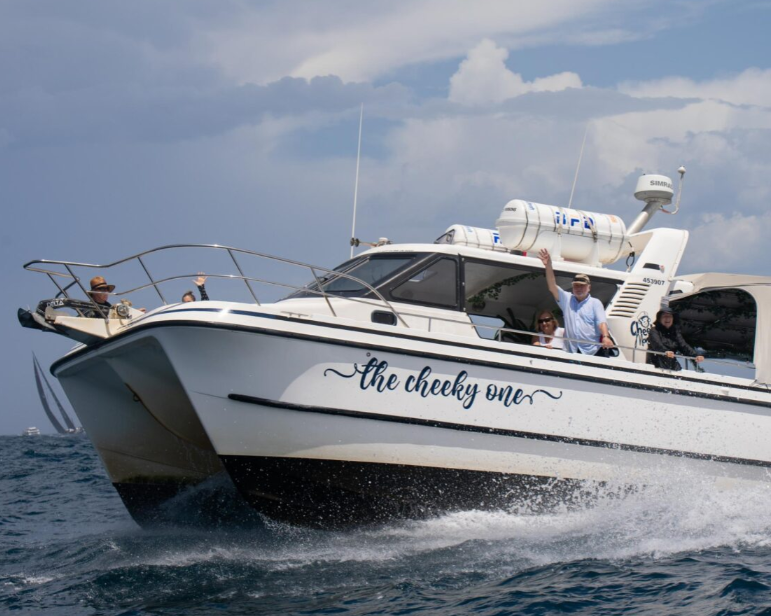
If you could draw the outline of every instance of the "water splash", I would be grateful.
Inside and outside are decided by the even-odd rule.
[[[496,512],[465,511],[423,521],[402,522],[341,532],[303,529],[265,520],[255,525],[207,530],[174,527],[142,532],[130,520],[106,478],[99,474],[99,461],[87,442],[65,446],[43,438],[32,457],[5,452],[6,474],[0,480],[0,499],[6,510],[0,525],[0,609],[50,613],[151,611],[165,614],[322,612],[360,613],[410,611],[493,614],[518,609],[591,612],[599,606],[638,607],[649,597],[651,613],[688,606],[695,613],[715,613],[722,610],[753,613],[771,600],[771,483],[716,490],[713,481],[658,468],[643,490],[628,492],[624,476],[587,498],[588,490],[579,491],[569,505],[547,514],[533,514],[527,506]],[[72,481],[80,475],[93,478],[86,482]]]

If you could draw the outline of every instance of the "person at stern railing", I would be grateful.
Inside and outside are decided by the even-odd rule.
[[[647,353],[646,362],[659,368],[676,371],[681,370],[681,365],[675,357],[675,353],[694,358],[697,363],[701,363],[705,358],[699,354],[685,341],[680,331],[679,325],[673,312],[668,306],[658,311],[653,327],[650,332],[648,349],[662,354]]]
[[[550,254],[547,249],[541,249],[539,256],[544,265],[548,287],[563,313],[566,336],[564,343],[566,351],[588,355],[608,356],[615,345],[610,337],[604,308],[601,302],[590,295],[591,287],[590,278],[585,274],[575,274],[572,284],[572,293],[568,293],[557,285]],[[599,344],[589,341],[600,340]]]

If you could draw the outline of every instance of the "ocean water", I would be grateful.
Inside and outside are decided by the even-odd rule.
[[[227,528],[140,530],[132,521],[109,482],[87,437],[0,437],[0,613],[7,614],[367,614],[771,614],[771,491],[760,488],[715,493],[685,478],[667,481],[624,499],[606,498],[590,508],[539,515],[466,511],[427,521],[395,523],[380,527],[339,532],[304,530],[256,518],[249,523]]]

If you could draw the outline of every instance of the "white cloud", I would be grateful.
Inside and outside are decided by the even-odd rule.
[[[527,0],[480,0],[472,4],[462,0],[396,0],[386,3],[350,3],[344,0],[330,0],[322,4],[310,2],[269,3],[236,11],[234,19],[208,27],[200,48],[205,57],[238,82],[266,83],[287,75],[309,78],[315,76],[333,74],[346,81],[370,80],[405,66],[463,56],[472,45],[484,37],[493,37],[511,48],[571,41],[575,44],[592,45],[615,43],[639,35],[618,27],[615,22],[623,15],[634,21],[638,9],[658,4],[660,0],[630,1],[621,6],[611,0],[544,0],[538,3]],[[663,27],[669,27],[668,21],[656,20]]]
[[[692,270],[704,270],[706,265],[711,270],[726,272],[753,272],[759,274],[767,274],[765,264],[767,260],[762,255],[768,251],[768,230],[771,226],[771,213],[767,212],[759,215],[745,215],[739,212],[727,213],[712,212],[702,215],[699,224],[692,230],[685,265]]]
[[[557,91],[569,88],[581,88],[582,84],[580,77],[573,72],[565,72],[527,82],[521,76],[506,67],[505,62],[509,54],[508,50],[497,46],[491,39],[484,39],[468,53],[467,58],[461,63],[457,72],[451,77],[449,100],[466,105],[475,105],[497,103],[516,97],[528,92]]]
[[[771,106],[771,69],[750,68],[736,75],[707,80],[697,81],[683,77],[668,77],[663,79],[641,82],[626,82],[619,85],[619,90],[636,97],[675,97],[684,98],[715,99],[741,105],[755,105],[765,107]]]
[[[771,161],[754,155],[747,144],[751,143],[753,132],[771,130],[771,110],[747,109],[716,101],[706,101],[687,105],[679,109],[664,109],[611,115],[593,120],[590,136],[591,147],[597,150],[599,159],[610,177],[621,178],[634,169],[641,169],[647,172],[665,172],[676,169],[682,162],[699,174],[701,185],[721,177],[718,195],[729,196],[732,202],[744,194],[757,196],[760,186],[769,187],[768,177],[771,177]],[[746,200],[742,207],[753,208],[765,207],[762,202]],[[765,169],[766,175],[757,172],[758,165]]]

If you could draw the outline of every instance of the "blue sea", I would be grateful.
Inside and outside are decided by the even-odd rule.
[[[254,517],[246,523],[208,529],[183,527],[144,531],[135,526],[108,480],[93,447],[85,436],[0,437],[0,613],[61,615],[86,614],[156,615],[223,614],[429,614],[771,614],[771,491],[755,487],[718,493],[688,480],[670,480],[624,499],[608,498],[588,508],[538,515],[516,512],[462,512],[427,521],[395,523],[380,527],[336,532],[299,529]]]

